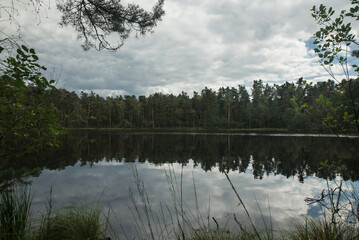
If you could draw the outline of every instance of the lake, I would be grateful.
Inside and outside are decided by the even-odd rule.
[[[320,194],[326,187],[326,178],[335,179],[335,175],[328,176],[324,170],[319,170],[323,161],[327,160],[331,162],[341,160],[347,167],[343,177],[349,183],[358,181],[359,175],[359,163],[345,147],[348,139],[327,135],[306,135],[223,133],[171,133],[127,132],[104,130],[72,130],[64,139],[60,148],[51,152],[29,156],[23,165],[29,168],[38,167],[43,169],[40,175],[32,178],[34,216],[45,210],[45,202],[50,197],[50,189],[57,208],[74,204],[93,204],[100,203],[105,213],[109,213],[109,218],[116,233],[123,234],[122,228],[130,236],[138,235],[133,214],[134,210],[130,195],[130,188],[140,210],[146,207],[141,201],[136,186],[137,181],[143,182],[153,213],[168,221],[171,216],[166,209],[174,207],[173,194],[176,194],[176,199],[182,202],[188,216],[195,217],[200,213],[205,221],[210,213],[209,223],[213,227],[233,224],[234,213],[239,220],[244,218],[243,209],[224,173],[228,173],[230,179],[251,215],[255,223],[260,227],[269,221],[277,228],[286,228],[293,218],[310,215],[315,218],[321,214],[320,208],[313,205],[307,205],[304,199]],[[354,144],[358,144],[358,139],[353,139]],[[136,171],[139,175],[136,181]]]

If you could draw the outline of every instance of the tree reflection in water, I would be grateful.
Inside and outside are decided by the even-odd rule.
[[[320,137],[270,136],[231,134],[157,133],[126,133],[118,131],[94,131],[76,130],[63,137],[61,148],[25,157],[26,161],[17,160],[8,162],[12,169],[32,169],[36,167],[42,170],[41,176],[32,179],[35,193],[33,204],[36,212],[44,212],[49,190],[53,188],[53,197],[57,207],[62,207],[72,203],[97,203],[100,197],[106,211],[111,209],[117,217],[121,219],[125,229],[131,232],[134,222],[128,209],[129,203],[128,189],[135,187],[130,167],[134,165],[139,169],[139,175],[144,182],[154,212],[160,212],[161,203],[171,203],[171,197],[165,179],[163,170],[171,166],[178,177],[183,176],[183,191],[184,201],[191,211],[196,205],[193,200],[198,198],[201,213],[205,214],[210,204],[211,215],[222,223],[234,213],[240,213],[240,207],[223,173],[228,171],[232,182],[239,191],[255,222],[261,223],[262,217],[257,205],[262,208],[266,218],[271,219],[268,208],[268,203],[274,216],[273,222],[281,227],[289,223],[291,218],[300,214],[312,216],[319,214],[312,206],[307,206],[304,200],[306,196],[312,196],[321,191],[326,187],[324,177],[328,177],[325,172],[319,170],[321,161],[336,161],[340,159],[347,165],[346,179],[358,180],[358,167],[351,155],[343,148],[338,138]],[[193,175],[196,183],[197,197],[193,196]],[[119,223],[113,220],[115,228]]]
[[[185,165],[192,159],[195,167],[199,166],[205,171],[210,171],[218,166],[220,172],[236,171],[241,172],[251,169],[254,178],[260,179],[271,174],[289,177],[296,176],[301,183],[308,176],[315,176],[323,178],[332,178],[336,176],[327,176],[325,172],[320,171],[320,162],[327,160],[331,162],[340,160],[348,167],[344,175],[344,179],[359,180],[359,166],[354,158],[343,146],[340,139],[333,137],[322,137],[254,135],[236,134],[153,133],[124,133],[120,131],[95,131],[73,130],[67,135],[63,137],[61,147],[50,151],[29,155],[3,163],[0,170],[3,178],[8,174],[10,183],[15,177],[16,172],[25,176],[31,175],[32,169],[37,169],[33,175],[37,176],[40,169],[63,169],[67,166],[72,166],[79,162],[80,165],[92,165],[101,161],[134,162],[147,162],[159,165],[166,163],[179,163]]]

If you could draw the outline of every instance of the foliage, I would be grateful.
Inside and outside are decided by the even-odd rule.
[[[9,167],[9,165],[5,159],[2,159],[2,161],[0,165],[0,193],[7,190],[9,188],[17,183],[23,184],[27,184],[29,183],[28,178],[32,176],[39,176],[41,172],[41,169],[36,167],[37,168],[30,168],[22,167],[19,169],[15,169],[11,167]]]
[[[75,28],[78,34],[78,38],[84,39],[83,49],[87,50],[93,47],[98,50],[105,49],[114,51],[121,47],[126,39],[128,38],[132,30],[136,31],[136,35],[143,35],[152,30],[164,14],[163,5],[165,0],[159,0],[153,8],[153,12],[148,12],[141,8],[135,4],[128,4],[128,6],[124,6],[120,1],[108,0],[66,0],[64,1],[59,1],[57,5],[58,9],[62,12],[63,16],[60,24],[64,26],[70,25]],[[117,33],[120,40],[117,44],[113,45],[109,39],[112,33]]]
[[[313,6],[312,10],[312,16],[320,27],[314,36],[315,39],[313,43],[317,46],[314,50],[318,57],[321,65],[338,84],[343,96],[340,100],[342,104],[338,106],[336,110],[341,115],[335,116],[330,112],[332,107],[329,101],[323,98],[318,101],[318,104],[328,108],[327,116],[323,118],[324,123],[331,129],[335,131],[338,129],[342,131],[347,129],[341,126],[344,123],[348,123],[354,126],[359,133],[359,95],[357,94],[359,90],[359,66],[357,65],[358,59],[358,52],[357,48],[359,43],[353,33],[350,20],[359,20],[359,2],[356,0],[351,0],[352,7],[348,11],[344,10],[340,11],[339,15],[335,18],[335,11],[332,7],[328,8],[322,4],[319,7]],[[342,71],[341,75],[336,69],[338,65]]]
[[[338,84],[338,88],[341,94],[336,97],[320,95],[316,100],[316,105],[302,105],[302,107],[310,110],[313,115],[317,115],[322,121],[323,125],[327,127],[331,132],[337,134],[342,133],[346,133],[349,128],[354,128],[359,134],[359,97],[358,93],[359,89],[359,68],[357,64],[358,60],[358,52],[357,48],[359,43],[353,33],[350,20],[359,21],[359,1],[355,0],[351,0],[352,5],[348,11],[344,10],[340,11],[339,15],[335,17],[335,10],[331,7],[328,9],[323,3],[319,7],[313,6],[312,10],[312,16],[321,28],[314,34],[316,48],[314,50],[317,55],[321,65]],[[350,221],[356,224],[358,223],[358,197],[353,186],[349,187],[345,186],[342,179],[338,182],[330,183],[327,178],[327,189],[323,190],[320,196],[313,198],[307,198],[309,204],[317,203],[323,208],[325,213],[329,213],[329,218],[332,224],[336,227],[344,221]],[[323,169],[336,177],[341,178],[343,170],[347,166],[336,163],[330,164],[326,161],[321,163]],[[357,145],[353,143],[351,138],[346,138],[344,146],[357,160],[359,149]],[[340,75],[335,69],[339,66],[342,72]],[[335,239],[347,239],[342,236],[335,237]],[[327,231],[331,232],[332,228]]]
[[[23,46],[18,49],[16,57],[9,57],[1,62],[0,89],[0,139],[1,149],[0,156],[3,158],[8,158],[13,154],[22,154],[41,150],[48,146],[58,146],[58,136],[64,131],[59,124],[56,109],[53,105],[48,102],[49,97],[48,89],[55,89],[53,80],[48,81],[43,75],[41,71],[47,70],[46,68],[38,64],[38,57],[33,49]],[[0,48],[0,51],[4,50]]]
[[[57,2],[57,9],[62,13],[61,26],[72,26],[78,34],[78,38],[84,40],[83,49],[86,50],[93,48],[100,50],[104,49],[112,51],[116,51],[121,47],[132,32],[136,32],[136,37],[142,36],[148,33],[152,33],[154,28],[165,13],[163,9],[164,0],[159,0],[154,6],[152,11],[147,11],[136,4],[132,3],[125,5],[121,1],[109,0],[61,0]],[[19,31],[21,27],[16,18],[22,13],[18,10],[24,6],[27,9],[32,8],[36,19],[41,23],[40,14],[42,11],[46,12],[46,8],[51,8],[50,3],[42,0],[30,0],[25,2],[18,0],[12,0],[0,4],[0,10],[3,14],[2,18],[2,22],[9,22],[15,25]],[[7,33],[0,30],[0,46],[8,50],[17,45],[22,40],[20,35],[9,36]]]
[[[82,91],[79,96],[74,92],[69,92],[64,89],[56,89],[52,91],[50,100],[59,110],[61,122],[65,127],[118,128],[149,128],[153,129],[160,128],[175,128],[179,129],[188,128],[224,128],[228,129],[241,128],[275,128],[288,129],[292,131],[329,131],[323,125],[323,121],[328,117],[326,124],[331,126],[335,124],[334,120],[341,124],[335,125],[338,129],[342,128],[349,132],[355,131],[354,125],[350,124],[350,113],[345,114],[347,108],[343,107],[346,97],[339,85],[333,81],[321,82],[311,85],[301,78],[295,83],[287,83],[272,86],[264,84],[262,80],[253,80],[252,97],[244,86],[220,88],[216,91],[205,87],[201,92],[194,92],[191,98],[184,91],[176,96],[172,94],[155,93],[148,96],[140,96],[128,95],[103,98],[93,92],[87,93]],[[340,116],[344,117],[340,122]],[[313,113],[308,116],[307,112]]]

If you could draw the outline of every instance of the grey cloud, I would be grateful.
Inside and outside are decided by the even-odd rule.
[[[313,4],[320,4],[320,0],[290,1],[266,1],[262,0],[246,1],[241,0],[229,1],[202,0],[198,1],[168,0],[165,4],[166,15],[154,30],[154,34],[139,39],[133,38],[127,40],[122,48],[117,53],[99,52],[95,51],[83,52],[80,46],[82,42],[76,39],[76,35],[70,27],[61,28],[57,25],[60,15],[54,8],[46,11],[39,26],[30,12],[21,11],[22,36],[25,41],[39,53],[41,63],[50,69],[54,67],[61,72],[60,84],[68,89],[77,91],[84,90],[88,91],[95,90],[99,93],[122,93],[139,95],[150,94],[156,91],[177,94],[183,90],[191,95],[193,90],[200,91],[206,86],[216,90],[222,86],[235,87],[239,84],[246,84],[247,88],[251,86],[252,80],[260,78],[265,81],[281,83],[285,81],[295,81],[300,75],[306,78],[326,76],[326,72],[317,65],[315,56],[305,47],[305,41],[309,39],[317,28],[310,15],[310,9]],[[340,10],[349,4],[331,0],[327,3]],[[146,6],[151,6],[148,1],[142,0]]]

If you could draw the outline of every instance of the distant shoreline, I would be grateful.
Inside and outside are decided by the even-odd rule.
[[[239,129],[235,128],[231,129],[215,128],[67,128],[67,130],[72,131],[119,131],[125,133],[145,133],[168,134],[216,134],[220,135],[222,134],[245,135],[252,135],[283,136],[292,136],[303,137],[307,136],[318,137],[353,137],[357,138],[359,135],[353,132],[349,132],[346,134],[334,134],[327,131],[300,131],[302,130],[295,131],[286,129],[276,128],[255,128]]]

